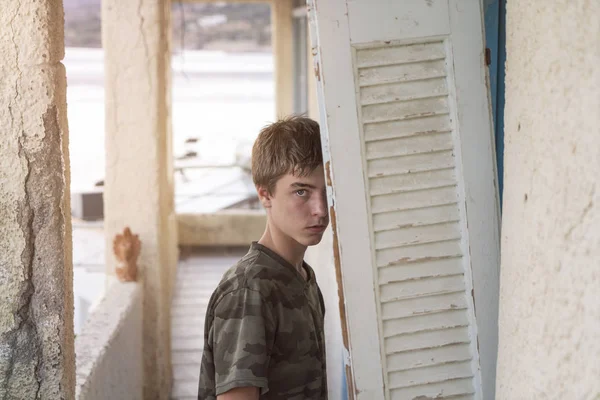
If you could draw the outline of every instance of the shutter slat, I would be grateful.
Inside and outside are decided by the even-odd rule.
[[[406,263],[430,260],[440,258],[462,256],[462,251],[460,241],[456,240],[433,243],[380,250],[376,252],[376,261],[378,267],[382,267],[396,265],[401,265]]]
[[[403,211],[397,211],[386,213],[381,213],[373,216],[373,228],[375,233],[383,231],[408,227],[435,224],[455,221],[459,220],[460,216],[458,205],[454,203],[455,204],[445,205],[437,207],[422,208]]]
[[[455,163],[452,151],[441,151],[441,152],[392,157],[384,159],[368,161],[367,163],[368,177],[378,177],[387,176],[395,174],[430,171],[453,167]]]
[[[392,319],[403,318],[448,311],[459,309],[463,309],[467,307],[466,297],[464,293],[452,293],[442,295],[427,297],[409,299],[386,303],[381,304],[381,316],[383,321]]]
[[[429,315],[422,315],[411,317],[384,321],[383,326],[383,336],[388,337],[399,334],[413,333],[423,331],[444,329],[468,325],[468,319],[464,310],[453,310]]]
[[[436,98],[429,98],[414,100],[363,106],[362,108],[363,122],[367,123],[382,122],[426,117],[430,116],[447,114],[449,112],[447,96],[441,96]]]
[[[439,170],[403,174],[374,178],[370,180],[370,194],[373,196],[393,193],[403,191],[410,191],[454,185],[456,181],[455,171],[453,167]]]
[[[474,393],[472,378],[467,378],[465,379],[459,379],[407,388],[399,389],[393,389],[390,391],[391,399],[394,400],[418,399],[418,396],[422,396],[421,398],[427,399],[427,398],[443,400],[450,396],[470,394]]]
[[[364,136],[366,142],[377,140],[418,135],[418,134],[429,133],[446,132],[451,131],[451,123],[449,114],[445,114],[415,119],[400,120],[387,122],[365,124],[364,129]]]
[[[394,65],[388,66],[379,66],[361,69],[359,75],[359,85],[362,87],[374,85],[379,85],[391,83],[420,80],[441,77],[445,77],[446,73],[446,68],[444,60],[426,62]]]
[[[420,208],[452,204],[457,203],[458,197],[455,186],[447,186],[445,187],[414,191],[402,193],[396,193],[379,196],[373,196],[371,200],[372,213],[377,213],[406,210]]]
[[[463,272],[462,260],[458,257],[454,258],[445,258],[416,263],[406,264],[401,266],[395,265],[388,267],[383,267],[378,269],[379,281],[381,285],[393,282],[400,282],[413,279],[432,277],[452,275],[458,274]]]
[[[458,275],[430,278],[417,279],[403,282],[398,282],[382,285],[380,287],[380,302],[385,303],[409,298],[429,296],[447,293],[453,293],[460,292],[464,286],[464,278],[462,273]]]
[[[369,67],[373,67],[398,64],[420,62],[434,60],[440,60],[445,58],[445,50],[443,42],[436,42],[432,43],[428,43],[389,47],[384,47],[368,49],[364,49],[357,52],[357,65],[359,69]]]
[[[427,225],[415,227],[409,227],[381,232],[375,234],[375,246],[376,250],[389,249],[403,246],[419,244],[430,243],[455,239],[459,240],[461,236],[460,225],[456,222],[445,223],[432,225]]]
[[[442,382],[454,379],[464,378],[468,378],[472,377],[470,361],[457,362],[442,364],[418,369],[408,370],[390,373],[388,383],[391,388],[400,388],[433,383]]]
[[[387,360],[388,372],[400,371],[452,362],[471,360],[469,344],[455,344],[431,349],[417,350],[409,352],[399,353],[388,355]]]
[[[408,137],[371,142],[366,144],[366,155],[368,160],[414,154],[436,152],[453,149],[453,141],[451,133],[435,133]]]
[[[443,78],[435,78],[416,81],[394,83],[390,83],[385,85],[381,85],[365,87],[361,90],[360,97],[360,101],[362,105],[370,105],[429,98],[445,95],[447,96],[448,92],[445,77]]]

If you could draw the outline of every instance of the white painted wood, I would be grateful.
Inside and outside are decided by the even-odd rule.
[[[418,135],[425,133],[447,132],[451,131],[451,124],[449,115],[445,114],[426,118],[390,121],[385,123],[369,124],[364,126],[364,138],[366,142],[383,139]]]
[[[384,339],[385,343],[386,354],[391,354],[406,351],[411,351],[430,348],[435,348],[452,344],[469,343],[470,339],[467,327],[456,327],[443,330],[419,332],[414,334],[398,335],[393,336]]]
[[[373,228],[376,233],[382,231],[405,227],[417,226],[455,221],[459,220],[460,216],[460,211],[457,204],[450,204],[437,207],[419,208],[411,210],[384,213],[373,215]]]
[[[401,319],[388,320],[383,323],[383,337],[389,337],[394,334],[402,334],[419,332],[424,331],[444,329],[462,326],[468,326],[469,321],[465,313],[459,310],[450,311],[428,315],[422,315]]]
[[[385,103],[374,105],[368,105],[362,108],[362,119],[364,123],[369,123],[384,122],[445,114],[448,112],[448,102],[447,97],[434,97],[403,102]]]
[[[446,69],[443,57],[440,57],[440,59],[427,62],[400,64],[396,64],[387,66],[367,68],[361,68],[359,72],[359,78],[358,82],[361,87],[366,87],[376,85],[381,85],[390,83],[407,82],[443,77],[446,75]]]
[[[470,361],[456,362],[436,365],[434,366],[396,372],[390,373],[389,384],[391,388],[400,388],[426,384],[430,382],[440,382],[452,379],[464,378],[468,378],[472,376]]]
[[[369,177],[374,177],[404,173],[418,172],[435,170],[443,168],[447,168],[454,167],[454,156],[452,151],[441,151],[439,152],[433,152],[422,154],[418,154],[401,157],[396,157],[374,160],[367,162],[367,172]]]
[[[366,43],[380,41],[395,40],[399,38],[415,38],[446,34],[450,32],[448,13],[448,0],[406,0],[398,1],[380,0],[376,1],[368,0],[347,0],[347,7],[348,19],[350,23],[350,39],[353,44]]]
[[[415,227],[408,227],[376,233],[374,237],[375,245],[376,250],[390,249],[403,246],[431,243],[456,239],[460,239],[461,235],[460,226],[458,222],[449,222],[440,224],[419,226]]]
[[[349,336],[355,398],[364,399],[402,399],[448,397],[481,399],[494,397],[492,378],[496,342],[491,331],[497,322],[486,314],[497,315],[498,220],[494,187],[490,113],[486,95],[480,3],[455,0],[405,0],[397,3],[384,0],[326,0],[308,3],[312,34],[317,43],[315,62],[319,89],[325,157],[333,187],[328,192],[335,212]],[[484,361],[480,361],[481,334],[485,333]],[[492,291],[488,293],[477,292],[479,283]],[[477,301],[478,322],[475,317],[473,290]]]
[[[388,355],[388,370],[391,374],[396,371],[402,371],[454,362],[465,361],[470,361],[469,344],[454,344],[442,347],[426,349]]]
[[[464,293],[458,292],[456,293],[446,294],[435,296],[416,298],[381,304],[381,317],[382,321],[390,320],[398,318],[412,317],[413,316],[440,312],[451,311],[457,309],[465,309],[467,306],[467,301]]]
[[[438,382],[433,382],[428,384],[397,389],[391,387],[391,398],[396,399],[417,399],[421,396],[422,399],[432,398],[431,399],[448,397],[453,396],[469,394],[473,393],[473,378],[467,378],[465,379],[457,379]]]
[[[414,81],[395,83],[389,83],[381,85],[363,87],[360,93],[360,100],[362,105],[368,105],[420,99],[425,98],[443,96],[447,95],[448,91],[445,78],[441,77]]]
[[[417,191],[397,193],[379,196],[373,196],[371,204],[373,214],[377,213],[395,211],[449,204],[457,202],[458,199],[455,187],[451,186]]]
[[[395,266],[385,267],[379,268],[379,283],[381,285],[393,282],[401,282],[407,280],[452,275],[458,274],[463,272],[462,261],[459,257],[453,258],[437,259],[423,262],[406,264],[399,268]]]
[[[468,243],[464,244],[469,250],[472,279],[466,282],[472,282],[476,306],[477,326],[477,335],[479,346],[482,381],[485,399],[495,397],[496,355],[498,344],[498,324],[500,236],[498,189],[494,171],[495,159],[493,144],[493,133],[489,98],[486,89],[487,84],[483,36],[483,16],[479,4],[466,8],[463,0],[449,0],[450,8],[450,19],[453,32],[452,48],[453,56],[453,70],[466,72],[452,74],[457,92],[456,96],[457,132],[459,134],[460,154],[464,187],[464,210],[468,225]]]
[[[420,279],[416,279],[408,281],[391,283],[380,286],[380,299],[381,303],[417,297],[423,297],[425,296],[459,292],[463,290],[464,278],[462,273],[457,275],[438,277],[431,277]]]
[[[404,191],[410,191],[437,188],[453,185],[456,180],[455,171],[452,167],[419,173],[398,174],[381,177],[376,177],[370,180],[370,195],[373,196],[388,194]]]
[[[434,133],[396,139],[390,139],[367,143],[365,147],[367,160],[371,160],[390,157],[395,157],[405,155],[444,151],[453,149],[453,139],[451,134],[447,133]]]
[[[347,181],[350,185],[328,186],[328,199],[336,214],[343,217],[336,220],[332,214],[332,222],[336,223],[340,256],[337,261],[341,264],[343,289],[345,297],[346,319],[345,324],[349,332],[352,376],[348,378],[355,391],[349,390],[350,399],[365,400],[384,399],[383,370],[379,332],[378,310],[374,284],[377,278],[375,269],[369,268],[358,269],[357,265],[368,266],[372,264],[370,229],[367,198],[356,194],[364,192],[363,180],[362,145],[360,139],[360,124],[356,110],[357,96],[354,85],[353,51],[348,44],[348,20],[344,15],[347,6],[344,1],[323,1],[307,0],[311,40],[318,40],[318,45],[313,48],[320,113],[326,119],[321,121],[322,142],[325,163],[331,180],[337,182]],[[324,83],[325,75],[330,76],[335,74],[336,78]],[[347,217],[354,214],[354,218]]]

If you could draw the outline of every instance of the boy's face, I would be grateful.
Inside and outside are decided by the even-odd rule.
[[[319,243],[329,222],[327,199],[323,167],[319,166],[308,175],[304,177],[300,177],[290,174],[282,176],[277,182],[271,195],[265,188],[258,188],[259,196],[268,212],[273,233],[282,234],[305,246],[315,245]]]

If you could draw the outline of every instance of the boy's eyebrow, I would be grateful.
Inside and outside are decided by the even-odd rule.
[[[316,189],[316,187],[312,185],[305,183],[297,182],[295,182],[291,184],[290,187],[295,188],[305,188]]]

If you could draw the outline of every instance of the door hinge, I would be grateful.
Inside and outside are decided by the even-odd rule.
[[[492,60],[492,56],[490,48],[486,48],[485,51],[485,58],[486,66],[492,65],[491,64]]]

